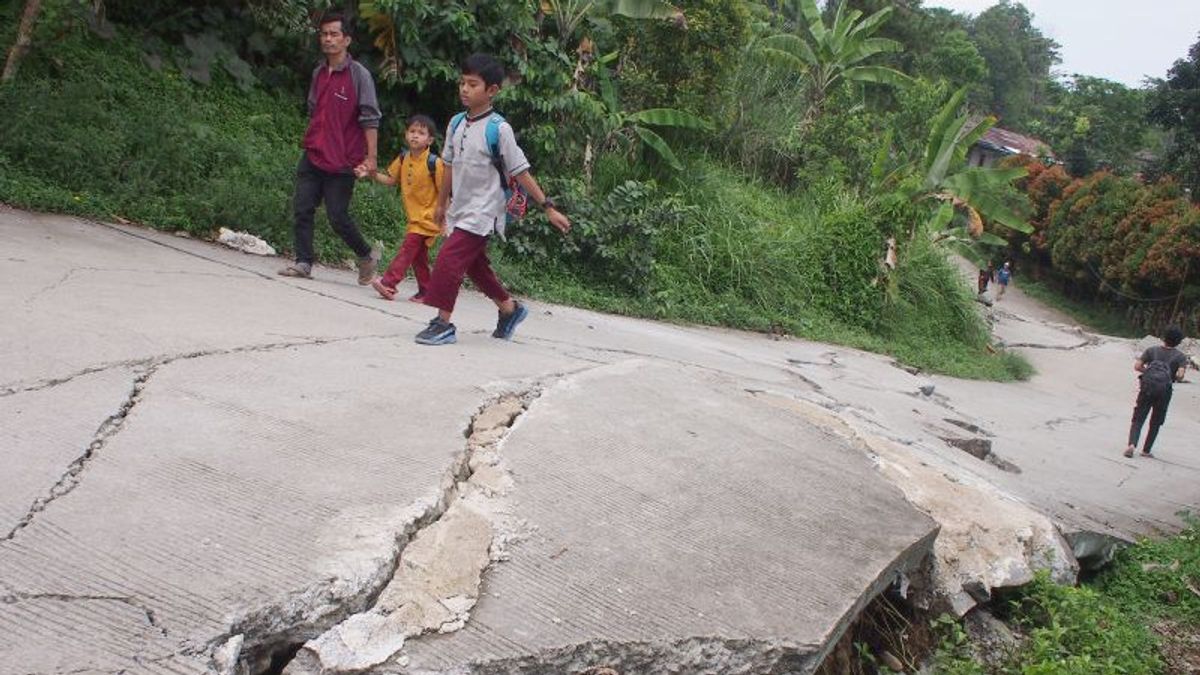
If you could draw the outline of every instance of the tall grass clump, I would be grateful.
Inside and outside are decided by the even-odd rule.
[[[802,334],[817,326],[839,325],[867,331],[877,326],[883,299],[876,285],[882,238],[878,227],[862,202],[849,192],[836,190],[826,199],[795,195],[744,177],[707,159],[693,161],[680,185],[682,200],[694,209],[694,215],[664,234],[659,249],[659,294],[668,302],[691,304],[681,291],[705,296],[710,301],[697,303],[696,318],[736,318],[748,312],[759,318],[760,326]]]
[[[901,244],[897,268],[890,278],[880,333],[890,344],[889,351],[905,362],[931,371],[952,373],[962,377],[1002,380],[1027,379],[1033,371],[1029,363],[1018,354],[1011,352],[994,352],[990,346],[990,332],[980,315],[979,306],[957,268],[947,257],[946,251],[922,235]]]
[[[31,53],[22,66],[20,77],[0,88],[0,200],[21,207],[109,219],[116,217],[205,237],[221,226],[255,233],[282,250],[291,248],[291,196],[305,123],[302,96],[238,88],[231,79],[216,71],[212,85],[196,85],[166,63],[156,70],[147,65],[132,35],[103,40],[80,30]],[[360,189],[353,208],[367,238],[396,239],[398,204],[386,191]],[[317,248],[322,258],[337,260],[351,255],[326,227],[318,227]]]

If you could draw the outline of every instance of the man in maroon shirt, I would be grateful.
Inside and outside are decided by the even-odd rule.
[[[349,56],[350,37],[342,15],[330,13],[323,18],[319,27],[320,46],[326,60],[313,71],[307,102],[310,122],[303,140],[304,151],[297,170],[294,203],[295,262],[279,272],[283,276],[310,278],[314,260],[313,239],[314,217],[317,206],[324,200],[327,215],[334,230],[358,257],[358,281],[362,286],[371,282],[378,262],[378,255],[364,239],[348,212],[357,172],[373,176],[377,166],[377,132],[381,117],[374,82],[368,70]]]

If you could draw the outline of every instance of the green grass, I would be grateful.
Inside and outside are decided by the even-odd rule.
[[[998,609],[997,615],[1009,622],[1024,639],[1018,650],[997,667],[989,670],[973,659],[964,633],[956,621],[944,617],[935,623],[943,641],[935,657],[935,672],[956,675],[993,673],[1107,675],[1182,672],[1170,655],[1189,650],[1194,659],[1198,648],[1170,635],[1194,636],[1200,632],[1200,521],[1187,517],[1187,526],[1179,535],[1140,542],[1120,552],[1113,564],[1090,582],[1077,587],[1057,586],[1044,573]],[[1151,627],[1167,624],[1173,628],[1167,637],[1159,636]]]
[[[1069,316],[1089,331],[1112,336],[1132,338],[1141,338],[1144,334],[1130,323],[1123,312],[1108,306],[1076,300],[1067,297],[1055,288],[1052,283],[1025,278],[1021,282],[1021,289],[1030,297]]]
[[[291,247],[291,195],[303,130],[302,96],[278,95],[259,90],[242,91],[216,71],[213,85],[198,86],[167,65],[157,72],[145,64],[132,35],[106,41],[89,34],[67,35],[58,40],[43,39],[25,61],[18,79],[0,88],[0,201],[26,208],[106,219],[120,218],[168,230],[183,230],[203,238],[224,226],[257,234],[283,250]],[[388,191],[362,185],[354,202],[354,213],[367,238],[392,242],[402,230],[398,201]],[[323,223],[317,230],[317,253],[328,262],[353,256]]]
[[[888,354],[924,370],[975,379],[1003,380],[1026,379],[1033,369],[1019,354],[989,350],[989,335],[968,289],[942,251],[920,241],[905,249],[892,293],[878,280],[883,237],[868,208],[852,194],[838,191],[804,195],[787,194],[705,159],[692,159],[676,189],[686,216],[642,243],[655,249],[654,270],[639,292],[627,292],[597,282],[578,261],[558,259],[552,254],[530,257],[503,249],[496,258],[504,279],[518,291],[547,300],[626,315],[786,334]]]
[[[502,275],[515,290],[541,299],[641,317],[795,335],[888,354],[924,370],[972,378],[1007,380],[1029,376],[1029,366],[1015,355],[989,353],[987,332],[963,283],[938,251],[916,246],[902,252],[901,267],[888,281],[879,276],[886,222],[863,199],[833,184],[812,186],[803,195],[781,191],[703,157],[691,157],[685,171],[656,184],[653,168],[614,154],[597,161],[596,192],[575,191],[577,228],[565,242],[534,217],[515,225],[513,243],[495,248]],[[196,85],[168,65],[157,71],[144,64],[135,39],[102,40],[83,32],[40,41],[15,82],[0,88],[0,201],[16,206],[104,219],[122,219],[208,238],[222,226],[257,234],[285,253],[292,244],[290,202],[303,128],[301,94],[240,90],[217,70],[212,85]],[[400,203],[388,189],[364,184],[357,188],[352,212],[366,237],[394,248],[404,228]],[[352,256],[325,224],[319,211],[316,244],[319,258],[334,263]],[[569,175],[562,184],[583,184]]]
[[[1147,620],[1168,619],[1185,623],[1200,629],[1200,520],[1189,516],[1187,528],[1179,535],[1161,539],[1147,539],[1120,552],[1113,565],[1098,576],[1094,583],[1098,591],[1118,604],[1122,611],[1134,613]]]

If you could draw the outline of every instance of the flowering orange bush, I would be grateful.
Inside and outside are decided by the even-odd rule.
[[[1030,239],[1034,263],[1045,267],[1066,286],[1069,293],[1121,304],[1148,330],[1156,330],[1169,321],[1182,321],[1194,333],[1200,325],[1200,209],[1193,205],[1179,185],[1168,179],[1151,185],[1102,171],[1079,179],[1071,179],[1060,166],[1049,166],[1035,160],[1009,160],[1011,165],[1025,166],[1029,174],[1016,185],[1027,194],[1034,209],[1031,222],[1035,230]]]

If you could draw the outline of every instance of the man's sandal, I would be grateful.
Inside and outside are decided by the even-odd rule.
[[[278,275],[282,276],[296,278],[311,278],[311,271],[297,264],[293,265],[290,265],[278,271]]]

